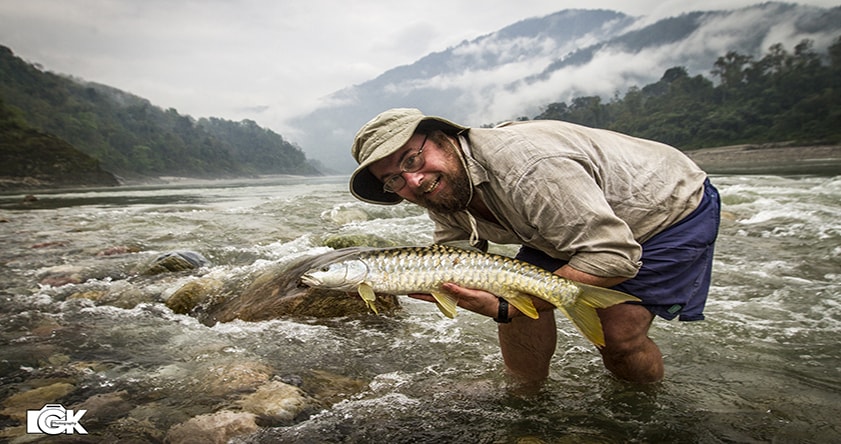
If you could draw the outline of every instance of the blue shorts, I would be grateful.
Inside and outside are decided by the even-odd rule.
[[[704,185],[705,189],[704,196],[698,207],[686,217],[642,244],[642,266],[636,276],[612,288],[641,298],[641,304],[654,314],[668,320],[678,317],[682,321],[704,320],[703,312],[710,285],[714,247],[720,223],[720,197],[714,186],[707,180]],[[566,261],[553,258],[538,250],[523,245],[516,257],[550,271],[560,268]]]

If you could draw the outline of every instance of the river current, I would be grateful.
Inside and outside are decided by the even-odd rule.
[[[357,203],[346,190],[346,178],[276,178],[220,182],[177,182],[167,185],[37,193],[37,200],[25,203],[23,195],[0,195],[0,442],[55,442],[62,437],[21,433],[23,410],[41,410],[44,400],[26,402],[28,392],[59,384],[66,389],[49,401],[67,408],[118,394],[119,401],[80,419],[89,435],[64,435],[62,439],[89,442],[117,436],[140,442],[160,442],[175,424],[231,406],[231,394],[216,391],[219,373],[242,371],[242,363],[256,363],[276,380],[292,381],[330,374],[325,385],[338,384],[330,404],[280,424],[259,423],[259,430],[233,438],[235,442],[554,443],[686,442],[690,443],[841,442],[841,176],[712,176],[723,198],[722,224],[713,269],[713,283],[703,322],[655,321],[650,334],[665,354],[666,380],[659,385],[640,387],[617,381],[603,369],[598,353],[560,316],[558,346],[547,383],[536,393],[518,393],[505,378],[493,320],[461,310],[455,319],[444,318],[433,305],[400,297],[403,309],[393,315],[370,315],[323,319],[286,317],[260,322],[235,321],[207,326],[191,316],[173,313],[162,301],[185,283],[200,277],[235,279],[293,257],[327,251],[322,242],[329,236],[375,235],[396,244],[415,245],[431,242],[431,222],[421,210],[408,204],[386,207]],[[190,272],[173,273],[155,279],[138,277],[134,271],[154,257],[173,250],[192,250],[206,257],[210,264]],[[73,296],[95,291],[115,295],[105,301]],[[496,246],[504,254],[514,248]]]

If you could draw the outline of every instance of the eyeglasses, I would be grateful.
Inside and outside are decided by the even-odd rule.
[[[422,154],[428,136],[427,134],[424,138],[420,147],[416,153],[404,158],[399,165],[401,172],[385,179],[383,188],[384,192],[395,193],[402,189],[406,185],[406,181],[402,173],[411,173],[419,171],[424,166],[425,162],[424,158]]]

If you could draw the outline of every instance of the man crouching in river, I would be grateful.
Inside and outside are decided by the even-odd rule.
[[[662,353],[647,334],[655,316],[688,321],[701,320],[709,287],[714,246],[719,224],[720,198],[703,171],[681,152],[664,144],[558,121],[510,122],[494,128],[468,128],[439,117],[426,116],[416,109],[391,109],[375,117],[358,131],[351,151],[359,166],[349,179],[352,194],[363,201],[380,204],[397,204],[404,199],[426,208],[435,224],[434,242],[442,243],[466,239],[484,250],[490,242],[522,245],[516,257],[575,281],[616,289],[640,298],[642,302],[621,304],[598,311],[605,335],[605,346],[600,349],[605,367],[622,380],[643,383],[659,382],[664,376]],[[499,324],[499,341],[505,364],[512,375],[526,382],[543,381],[548,374],[557,339],[553,305],[535,298],[540,318],[530,319],[492,293],[446,284],[444,288],[459,298],[458,306],[494,318]],[[431,295],[411,295],[418,299],[433,301]]]

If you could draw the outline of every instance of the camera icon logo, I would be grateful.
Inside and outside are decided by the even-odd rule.
[[[85,428],[80,424],[80,420],[87,410],[80,410],[76,412],[66,409],[60,404],[46,404],[39,410],[27,410],[27,433],[55,435],[62,434],[71,434],[75,433],[84,434],[88,434]]]

